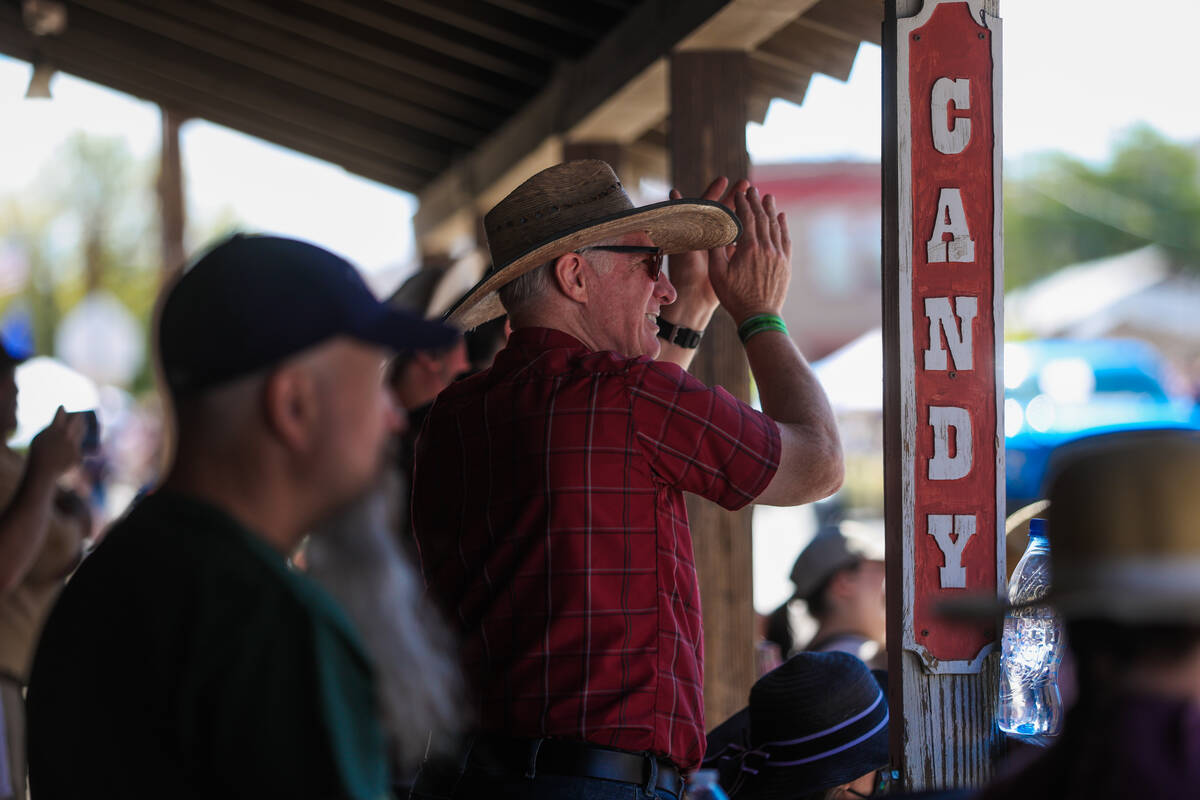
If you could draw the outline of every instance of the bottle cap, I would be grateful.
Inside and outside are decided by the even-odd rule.
[[[1047,537],[1048,533],[1047,519],[1034,517],[1029,520],[1029,536],[1036,536]]]

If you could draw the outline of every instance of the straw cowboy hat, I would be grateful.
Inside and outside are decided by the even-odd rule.
[[[731,244],[740,233],[740,225],[733,213],[719,203],[700,199],[682,199],[635,207],[609,164],[598,160],[578,160],[555,165],[529,178],[495,206],[483,220],[493,264],[481,280],[456,303],[447,314],[448,322],[468,330],[504,314],[496,291],[527,272],[559,256],[597,242],[644,230],[664,254],[707,249]]]
[[[766,800],[791,798],[848,783],[888,765],[888,704],[878,678],[858,658],[843,652],[801,652],[759,679],[751,689],[748,707],[724,725],[748,726],[748,730],[725,733],[723,745],[712,747],[703,764],[717,767],[733,799]],[[708,738],[713,745],[715,730]]]
[[[1000,614],[1012,608],[1051,605],[1065,618],[1104,619],[1127,623],[1200,623],[1200,431],[1180,429],[1126,431],[1099,435],[1073,442],[1056,453],[1051,465],[1046,516],[1050,546],[1051,588],[1045,598],[1013,606],[993,597],[967,597],[943,605],[940,610],[947,616],[966,618]]]
[[[1048,520],[1053,585],[1048,599],[1065,617],[1110,619],[1125,622],[1163,622],[1200,623],[1200,431],[1175,429],[1114,433],[1081,440],[1066,451],[1050,483]]]

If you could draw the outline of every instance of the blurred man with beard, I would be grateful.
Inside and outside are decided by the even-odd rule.
[[[383,443],[400,421],[381,382],[390,350],[450,344],[455,332],[379,303],[347,261],[307,243],[267,236],[236,236],[210,250],[173,285],[162,307],[158,339],[164,374],[176,412],[177,453],[163,485],[119,521],[69,584],[51,615],[36,656],[29,693],[30,769],[33,797],[207,797],[376,798],[387,796],[389,780],[381,715],[390,688],[378,689],[367,648],[341,608],[316,583],[290,568],[286,558],[314,525],[364,492],[379,471]]]
[[[308,574],[337,600],[361,635],[366,651],[376,668],[383,719],[391,750],[396,795],[404,797],[412,775],[431,744],[438,750],[456,745],[461,713],[458,703],[462,698],[460,674],[449,634],[438,611],[425,601],[423,581],[399,543],[389,515],[391,495],[382,485],[316,528],[305,549]]]

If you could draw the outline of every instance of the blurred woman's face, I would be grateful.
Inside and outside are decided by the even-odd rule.
[[[834,790],[830,796],[836,800],[869,797],[874,796],[878,783],[878,771],[872,771],[857,779]]]

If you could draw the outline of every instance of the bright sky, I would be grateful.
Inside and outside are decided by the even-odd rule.
[[[1134,122],[1146,121],[1173,139],[1200,140],[1200,108],[1188,100],[1187,79],[1194,73],[1195,31],[1200,29],[1200,4],[1192,0],[1143,0],[1135,6],[1124,0],[1000,0],[1004,29],[1004,147],[1008,159],[1057,148],[1094,161],[1106,159],[1115,136]],[[193,219],[215,219],[228,208],[250,228],[307,237],[348,256],[370,273],[399,277],[396,268],[413,260],[411,217],[415,202],[411,196],[347,174],[341,169],[205,122],[186,124],[183,137],[189,210]],[[74,129],[125,137],[136,156],[151,156],[158,148],[159,118],[154,106],[62,74],[55,78],[52,102],[22,100],[30,70],[26,63],[0,58],[0,194],[15,191],[28,184],[59,142]],[[880,134],[880,50],[864,44],[848,82],[815,76],[803,107],[774,102],[765,124],[749,126],[748,147],[755,162],[843,157],[878,159]]]

